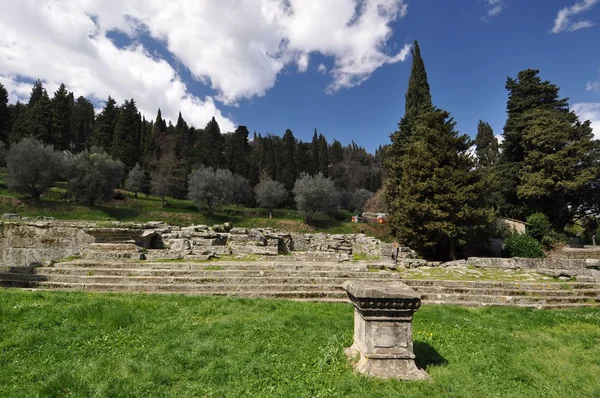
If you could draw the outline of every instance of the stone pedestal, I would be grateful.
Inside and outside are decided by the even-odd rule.
[[[353,345],[345,350],[347,355],[353,360],[359,360],[353,365],[358,372],[381,378],[394,378],[402,380],[428,380],[429,376],[424,370],[417,368],[414,359],[412,336],[412,320],[414,312],[420,307],[421,303],[420,295],[403,283],[377,283],[346,281],[343,286],[354,305],[354,340]]]

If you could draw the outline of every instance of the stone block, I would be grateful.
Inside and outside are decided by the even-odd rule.
[[[12,220],[20,220],[21,218],[22,217],[18,214],[4,213],[2,216],[3,219]]]
[[[343,286],[354,305],[354,340],[352,346],[346,349],[346,353],[351,360],[357,360],[354,364],[355,369],[360,373],[381,378],[393,378],[403,380],[428,380],[429,376],[426,372],[416,366],[412,337],[412,321],[413,315],[421,305],[420,295],[403,283],[376,283],[356,281],[346,281]]]
[[[246,228],[233,228],[230,230],[230,234],[235,235],[247,235],[248,233],[248,229]]]

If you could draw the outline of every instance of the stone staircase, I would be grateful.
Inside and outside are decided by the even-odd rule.
[[[600,306],[600,284],[583,282],[522,282],[403,279],[398,271],[374,270],[374,263],[365,261],[349,261],[336,255],[317,255],[305,253],[288,256],[279,256],[249,261],[141,261],[124,256],[108,259],[102,255],[94,256],[35,267],[6,267],[0,271],[0,286],[45,290],[66,290],[92,292],[144,293],[282,298],[300,300],[347,301],[346,294],[341,287],[343,282],[350,279],[383,282],[401,280],[421,293],[424,303],[447,304],[470,306],[518,306],[540,308],[566,308],[578,306]]]

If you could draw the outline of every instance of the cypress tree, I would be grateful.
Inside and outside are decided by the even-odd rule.
[[[51,129],[52,135],[52,142],[55,148],[59,150],[72,150],[71,145],[73,141],[73,134],[72,130],[73,124],[73,119],[74,105],[73,94],[69,92],[64,84],[61,84],[59,88],[55,93],[51,102],[52,106],[52,125]]]
[[[9,130],[11,122],[11,117],[10,112],[8,106],[8,93],[4,86],[0,82],[0,141],[6,144],[8,143]]]
[[[478,131],[475,140],[477,158],[479,167],[484,168],[496,165],[500,156],[498,142],[494,135],[492,127],[486,122],[480,120],[478,126]]]
[[[315,176],[319,171],[320,167],[319,156],[319,150],[320,148],[318,136],[316,128],[315,127],[314,133],[311,144],[311,168],[310,173]]]
[[[51,128],[52,124],[52,109],[49,97],[40,80],[37,80],[34,84],[26,112],[20,115],[13,126],[12,132],[13,140],[18,141],[26,137],[32,136],[46,144],[52,144]]]
[[[326,139],[323,135],[319,135],[318,144],[318,170],[324,177],[328,177],[329,173],[329,165],[328,144]]]
[[[200,163],[208,167],[221,168],[223,167],[223,138],[220,131],[220,127],[214,117],[208,123],[203,133],[199,139],[198,145],[199,149],[199,157]]]
[[[311,144],[300,141],[296,149],[296,157],[295,161],[298,173],[300,174],[305,173],[310,174],[311,168],[311,160],[310,156]]]
[[[341,143],[335,139],[334,139],[332,144],[331,144],[329,152],[330,158],[330,162],[333,164],[343,161],[343,148]]]
[[[388,175],[388,178],[385,185],[384,200],[389,212],[394,213],[398,210],[395,205],[398,194],[397,190],[401,180],[402,174],[402,159],[413,134],[413,130],[412,125],[414,121],[421,113],[433,110],[429,84],[424,63],[419,46],[416,40],[411,51],[413,59],[407,92],[405,95],[405,112],[398,125],[398,130],[391,135],[391,145],[387,146],[386,161],[384,165]]]
[[[92,141],[92,145],[102,148],[108,153],[111,153],[112,149],[114,132],[115,130],[119,115],[119,108],[118,108],[115,100],[109,96],[102,110],[96,120]]]
[[[281,177],[280,182],[284,184],[285,188],[289,191],[293,189],[295,182],[299,175],[295,162],[296,154],[296,149],[297,143],[292,131],[287,129],[283,137],[282,144],[282,152],[281,161],[279,165],[281,168]]]
[[[94,130],[95,114],[93,104],[88,100],[82,96],[80,96],[75,103],[73,113],[73,141],[72,150],[76,153],[80,152],[90,147],[90,142]]]
[[[114,132],[112,150],[112,156],[116,159],[121,161],[129,169],[133,168],[139,160],[139,131],[141,118],[134,100],[125,100],[118,118],[117,124]]]
[[[494,219],[494,212],[486,206],[485,190],[480,184],[477,173],[472,172],[474,164],[468,153],[471,142],[466,135],[459,136],[455,129],[455,123],[446,111],[436,109],[414,117],[413,124],[415,138],[408,143],[405,154],[400,161],[403,172],[397,190],[397,196],[393,198],[392,207],[396,210],[390,214],[389,223],[395,235],[408,245],[427,257],[442,259],[453,259],[465,254],[466,247],[481,237],[486,237],[485,232]]]
[[[228,134],[224,136],[225,141],[224,148],[226,168],[230,170],[231,172],[242,176],[246,178],[250,178],[252,173],[252,167],[250,159],[250,146],[248,140],[249,132],[247,126],[239,126],[232,134]]]

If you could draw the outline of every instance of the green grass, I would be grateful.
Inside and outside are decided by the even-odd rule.
[[[353,312],[350,304],[312,303],[245,299],[147,295],[95,295],[79,293],[31,292],[4,289],[0,291],[0,397],[366,397],[600,397],[600,311],[593,309],[550,311],[508,308],[485,308],[475,309],[426,305],[417,312],[414,322],[415,349],[418,362],[426,366],[433,382],[406,383],[376,380],[353,374],[342,351],[352,342]]]
[[[358,233],[363,231],[368,234],[389,241],[386,225],[350,223],[352,214],[348,212],[341,212],[338,218],[317,220],[311,226],[305,223],[301,214],[293,209],[274,209],[273,219],[269,219],[267,210],[234,205],[226,206],[212,214],[201,212],[188,200],[166,198],[166,206],[161,208],[161,199],[155,196],[140,194],[135,198],[133,192],[121,191],[126,199],[122,201],[115,200],[91,206],[84,205],[70,200],[66,195],[66,183],[59,183],[39,199],[35,199],[8,190],[5,185],[6,169],[0,169],[0,213],[17,213],[25,217],[47,216],[62,220],[112,221],[131,222],[163,221],[172,225],[204,224],[209,226],[230,222],[238,227],[273,228],[291,232],[325,232],[336,234]]]

